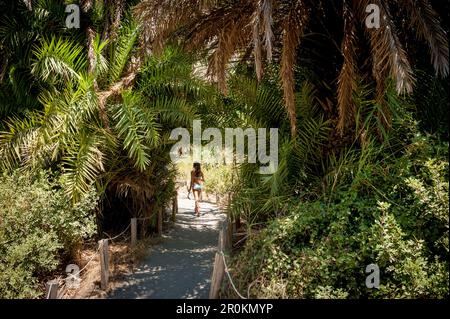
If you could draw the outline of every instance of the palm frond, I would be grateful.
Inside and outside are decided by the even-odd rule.
[[[67,194],[76,202],[81,195],[89,191],[93,184],[97,179],[100,173],[104,171],[104,155],[101,149],[103,144],[101,137],[86,130],[82,130],[78,135],[72,136],[70,143],[67,143],[68,147],[65,154],[62,159],[64,167],[62,176]]]
[[[50,40],[43,40],[39,46],[35,46],[33,53],[35,57],[35,61],[32,65],[32,73],[44,81],[51,80],[58,80],[73,81],[79,79],[79,72],[84,69],[86,60],[83,54],[83,47],[74,42],[60,38],[53,38]]]
[[[5,121],[7,131],[0,132],[0,146],[1,170],[6,171],[10,171],[15,168],[22,166],[25,162],[29,162],[33,159],[43,159],[39,156],[39,148],[37,144],[41,146],[44,144],[39,142],[41,135],[39,134],[42,129],[43,121],[42,113],[38,112],[34,112],[23,118],[16,117],[12,117]]]
[[[128,62],[130,58],[131,53],[137,40],[140,28],[136,22],[131,21],[129,24],[123,25],[120,30],[120,33],[118,38],[117,43],[114,47],[114,52],[110,60],[110,66],[108,78],[109,83],[113,83],[119,80],[123,74],[126,68]]]
[[[162,2],[157,0],[141,1],[134,9],[134,13],[138,20],[143,22],[144,30],[144,38],[148,44],[150,46],[157,52],[161,52],[168,37],[182,25],[190,22],[194,17],[198,17],[201,13],[201,10],[206,10],[210,5],[211,1],[197,0],[171,0]]]
[[[157,98],[152,104],[151,107],[154,112],[158,115],[163,123],[169,123],[176,126],[187,126],[191,125],[192,121],[197,118],[196,110],[183,99],[181,98],[166,96]]]
[[[153,114],[141,107],[137,96],[128,91],[123,94],[123,103],[113,107],[112,110],[118,137],[123,140],[123,148],[128,152],[128,157],[134,161],[134,166],[141,171],[144,171],[150,163],[150,150],[158,144],[159,140],[158,128]]]
[[[355,106],[353,99],[353,93],[355,92],[357,84],[356,74],[357,66],[355,49],[357,48],[356,41],[356,31],[354,17],[348,5],[344,1],[344,38],[342,44],[342,53],[344,60],[338,79],[338,94],[337,98],[338,102],[339,118],[337,128],[342,134],[345,127],[351,125],[354,120]]]
[[[259,83],[262,78],[263,69],[262,60],[262,53],[261,34],[260,36],[261,30],[261,6],[261,2],[259,2],[256,10],[254,13],[252,24],[253,24],[253,35],[254,55],[256,75]]]
[[[192,65],[192,58],[187,55],[177,48],[169,46],[160,54],[149,57],[144,66],[141,70],[139,75],[137,89],[144,95],[150,98],[156,97],[162,95],[170,95],[182,97],[191,100],[207,99],[211,95],[205,82],[194,74],[195,70]]]
[[[440,22],[439,16],[433,8],[428,0],[419,0],[415,1],[411,0],[402,0],[405,9],[409,14],[411,18],[411,24],[415,29],[419,37],[427,42],[429,46],[431,54],[431,60],[437,74],[444,76],[449,75],[449,56],[448,37],[441,25]]]
[[[295,5],[290,8],[290,11],[283,25],[283,49],[281,61],[281,78],[284,94],[284,99],[291,126],[291,135],[295,136],[297,129],[297,123],[295,103],[295,94],[294,67],[296,59],[296,51],[300,41],[308,16],[305,6],[303,1],[297,1]]]
[[[297,154],[302,160],[306,164],[313,164],[321,155],[320,149],[325,146],[325,142],[328,140],[331,129],[330,121],[326,120],[322,116],[315,119],[311,118],[305,120],[301,127],[299,127],[298,135],[295,141],[296,145],[296,149],[298,150]]]
[[[273,0],[263,0],[261,5],[262,17],[262,23],[264,35],[264,42],[267,59],[268,63],[272,63],[273,47],[274,35],[272,27],[273,23],[272,10],[273,12]]]
[[[316,96],[317,90],[313,84],[308,81],[304,81],[301,85],[300,90],[295,94],[296,98],[296,102],[297,106],[296,106],[298,117],[304,119],[311,118],[315,118],[319,115],[320,111],[318,106],[319,102]]]
[[[380,28],[375,28],[371,29],[365,28],[368,35],[373,53],[373,74],[380,87],[389,75],[395,80],[397,93],[411,93],[414,85],[414,79],[412,69],[406,53],[398,37],[394,23],[387,3],[378,0],[374,2],[380,9],[380,17],[386,17],[382,19]],[[370,0],[364,0],[363,3],[355,4],[360,17],[365,17],[365,7],[369,4]],[[363,18],[361,21],[365,21]]]

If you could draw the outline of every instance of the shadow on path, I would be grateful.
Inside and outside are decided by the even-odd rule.
[[[135,273],[125,275],[120,285],[110,292],[108,298],[117,299],[138,299],[155,298],[163,299],[170,298],[179,299],[208,298],[215,251],[217,246],[219,227],[225,216],[214,204],[203,202],[201,206],[201,217],[195,217],[193,211],[194,201],[179,196],[178,201],[179,210],[177,216],[177,221],[169,233],[164,235],[162,243],[153,247],[148,257],[135,269]]]

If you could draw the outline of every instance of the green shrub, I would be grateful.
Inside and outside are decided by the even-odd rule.
[[[254,297],[289,298],[443,298],[449,296],[449,261],[448,230],[449,226],[448,163],[448,143],[442,143],[423,136],[417,135],[396,158],[386,156],[371,158],[358,168],[357,162],[346,163],[349,169],[341,179],[347,182],[338,187],[332,195],[301,202],[291,198],[287,216],[274,219],[256,236],[250,237],[243,251],[233,259],[234,276],[242,292],[251,284],[250,295]],[[380,289],[368,289],[365,282],[367,275],[365,269],[368,264],[377,264],[380,269]]]
[[[11,176],[3,175],[0,179],[0,298],[32,298],[37,297],[41,294],[37,288],[39,276],[43,276],[56,269],[60,263],[63,256],[69,258],[73,256],[83,239],[92,236],[96,230],[92,209],[97,205],[97,198],[94,192],[91,192],[78,203],[73,206],[56,180],[52,181],[50,175],[41,172],[37,177],[17,173]]]
[[[221,196],[225,196],[229,192],[230,192],[232,188],[233,174],[233,165],[227,165],[223,164],[221,165],[205,165],[204,173],[206,182],[205,181],[205,185],[206,191],[212,194],[216,194]]]

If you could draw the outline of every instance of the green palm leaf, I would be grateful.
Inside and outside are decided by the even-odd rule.
[[[61,38],[53,38],[50,40],[43,39],[40,45],[35,47],[33,51],[35,58],[35,60],[32,65],[32,73],[38,77],[45,81],[52,80],[50,81],[61,80],[66,81],[66,82],[78,80],[80,77],[79,73],[84,69],[86,63],[86,59],[83,53],[84,49],[82,46],[72,41]]]
[[[131,22],[122,26],[120,32],[117,44],[111,46],[111,50],[113,50],[110,60],[110,66],[109,70],[108,79],[109,83],[113,83],[120,79],[125,70],[127,64],[139,34],[139,25],[134,22]]]
[[[73,136],[62,160],[63,160],[64,168],[63,181],[66,187],[66,191],[71,198],[75,201],[79,200],[80,195],[88,192],[93,183],[96,181],[100,173],[104,171],[104,155],[101,149],[103,144],[103,139],[97,135],[83,129],[77,136]]]
[[[127,91],[123,96],[123,103],[112,107],[113,118],[115,122],[115,127],[118,137],[123,140],[123,148],[127,151],[129,158],[134,161],[134,166],[143,172],[150,163],[150,151],[152,147],[156,147],[159,142],[158,126],[155,120],[154,114],[140,105],[139,97]]]

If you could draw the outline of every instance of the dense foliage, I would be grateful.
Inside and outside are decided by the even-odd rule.
[[[230,209],[232,216],[246,220],[245,246],[232,257],[232,273],[240,291],[254,298],[446,298],[449,293],[448,271],[449,267],[449,177],[447,124],[439,126],[439,115],[430,123],[431,114],[422,110],[426,108],[423,98],[400,97],[388,88],[385,95],[393,116],[391,130],[385,132],[375,114],[378,106],[370,97],[367,86],[360,86],[356,100],[359,107],[360,126],[355,130],[360,133],[344,148],[329,147],[330,123],[322,120],[321,113],[316,107],[320,102],[311,83],[303,82],[298,93],[299,135],[295,140],[290,139],[287,127],[280,124],[281,141],[278,172],[268,177],[259,176],[257,165],[243,164],[233,189],[235,193]],[[250,80],[231,87],[230,97],[235,109],[251,107],[250,119],[259,123],[269,123],[273,120],[261,106],[280,108],[280,103],[271,103],[278,92],[267,95],[269,77],[261,86],[254,86]],[[366,267],[375,263],[381,271],[379,289],[366,288]],[[445,105],[448,97],[444,94],[434,108],[448,115]],[[225,296],[234,297],[233,288],[224,290]],[[436,84],[435,92],[441,92],[442,85]],[[287,122],[285,118],[273,119],[278,123]],[[423,85],[431,85],[424,80]]]
[[[0,298],[28,298],[40,296],[41,292],[38,288],[38,278],[54,271],[61,265],[61,260],[67,260],[74,259],[83,240],[90,238],[96,231],[94,208],[97,206],[98,197],[93,189],[89,192],[75,205],[71,205],[70,199],[65,195],[58,180],[43,172],[35,177],[17,172],[12,175],[4,175],[0,177]]]
[[[252,282],[250,295],[254,297],[327,298],[368,298],[403,298],[448,297],[448,274],[449,260],[448,231],[449,227],[448,212],[448,143],[439,142],[427,137],[418,135],[414,137],[397,158],[387,157],[388,153],[382,149],[368,155],[364,150],[351,160],[339,162],[345,182],[341,183],[330,197],[324,196],[315,200],[298,201],[291,199],[286,209],[289,213],[270,222],[266,228],[248,241],[244,251],[236,257],[234,266],[239,270],[234,273],[244,288]],[[365,287],[366,265],[377,264],[381,270],[380,289],[369,289]],[[357,165],[362,160],[366,165]]]
[[[193,120],[201,119],[203,127],[228,128],[277,128],[279,132],[278,171],[267,176],[259,173],[260,163],[232,165],[204,165],[207,191],[232,197],[228,211],[231,221],[244,226],[232,257],[231,272],[241,290],[253,297],[299,298],[441,298],[449,295],[448,190],[448,75],[448,16],[448,3],[432,0],[375,1],[384,17],[380,28],[368,29],[365,24],[367,1],[260,0],[166,1],[146,0],[80,1],[81,26],[78,30],[65,28],[66,0],[4,1],[0,4],[0,75],[0,298],[39,297],[38,284],[67,259],[75,258],[84,241],[96,232],[124,229],[132,216],[156,218],[155,209],[171,201],[179,169],[169,161],[173,141],[169,137],[173,128],[184,127],[191,131]],[[366,289],[366,265],[377,264],[382,272],[380,289]],[[233,290],[223,289],[223,295],[234,297]]]

